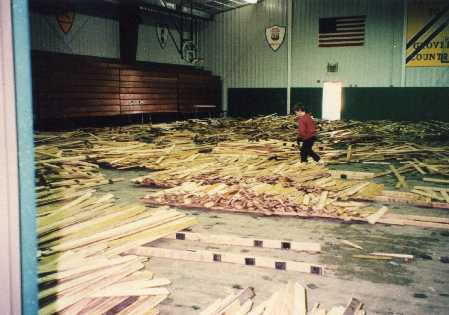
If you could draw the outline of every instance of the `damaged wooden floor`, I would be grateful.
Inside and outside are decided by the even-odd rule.
[[[64,209],[87,193],[115,195],[121,205],[140,203],[136,208],[143,217],[149,216],[142,202],[151,207],[168,205],[186,215],[189,225],[173,227],[172,233],[193,224],[193,218],[199,219],[192,232],[253,238],[254,246],[245,247],[220,243],[165,239],[166,233],[149,231],[148,245],[143,230],[136,243],[126,221],[118,221],[120,227],[105,234],[131,241],[124,249],[111,239],[104,245],[115,254],[135,255],[140,262],[152,257],[145,267],[171,283],[171,296],[160,305],[161,314],[198,314],[217,299],[223,299],[235,290],[251,286],[255,288],[255,305],[266,300],[285,283],[291,280],[308,289],[310,307],[318,301],[327,309],[335,305],[345,305],[353,296],[362,301],[368,314],[447,314],[449,289],[444,279],[448,279],[449,199],[446,179],[449,174],[449,158],[445,144],[421,143],[423,132],[433,137],[443,137],[449,126],[442,124],[404,124],[321,123],[319,152],[330,166],[298,163],[297,145],[290,140],[295,134],[293,117],[266,117],[247,121],[219,120],[181,122],[154,126],[146,125],[71,131],[63,133],[37,134],[36,139],[37,190],[40,222],[49,233],[40,233],[41,262],[50,259],[53,252],[87,244],[98,237],[93,227],[98,220],[107,231],[112,227],[105,224],[109,217],[123,216],[107,205],[106,217],[86,211],[78,216],[76,207],[70,210],[77,218],[64,218]],[[287,250],[293,241],[321,247],[321,253]],[[76,222],[81,217],[87,238],[77,240],[75,233],[81,226],[65,226]],[[262,239],[277,240],[283,249],[260,247]],[[398,137],[390,131],[405,128],[410,134],[406,137]],[[64,285],[46,292],[67,293]],[[52,217],[64,219],[63,223],[50,221]],[[104,207],[94,202],[96,210]],[[122,205],[124,211],[135,211]],[[263,127],[271,121],[274,126]],[[64,310],[66,306],[61,304],[58,309]],[[62,232],[65,238],[56,238]],[[108,314],[117,314],[112,308]]]
[[[449,303],[449,265],[441,262],[440,257],[449,254],[449,233],[444,230],[426,229],[407,226],[371,225],[307,219],[265,217],[225,213],[179,210],[197,217],[198,223],[191,231],[212,234],[230,234],[243,236],[315,242],[322,243],[322,252],[318,254],[299,253],[266,249],[207,244],[189,241],[161,240],[156,245],[161,247],[184,250],[189,249],[223,250],[228,252],[277,257],[325,265],[327,274],[323,277],[295,272],[273,270],[228,264],[214,264],[155,258],[151,259],[148,265],[150,270],[172,281],[170,298],[160,306],[161,314],[197,314],[218,298],[222,298],[239,288],[252,286],[256,289],[255,304],[262,302],[289,280],[297,281],[308,288],[309,303],[319,302],[329,309],[332,305],[344,304],[353,296],[364,302],[368,314],[447,314]],[[123,201],[130,202],[138,200],[150,189],[130,187],[127,180],[148,173],[144,171],[101,170],[108,177],[125,177],[125,181],[101,187],[102,191],[112,192]],[[416,257],[410,264],[399,260],[386,261],[358,259],[352,256],[372,252],[391,252],[412,254]],[[449,218],[448,210],[393,206],[391,211],[399,213],[413,213],[423,215],[437,215]],[[363,247],[363,251],[343,244],[341,240],[348,240]]]

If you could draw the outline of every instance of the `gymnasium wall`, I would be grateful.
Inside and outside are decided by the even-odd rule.
[[[403,67],[404,23],[405,0],[299,0],[293,2],[292,47],[292,82],[291,99],[293,104],[300,101],[319,117],[321,113],[322,89],[323,81],[342,81],[344,88],[343,118],[350,119],[427,119],[446,119],[449,112],[449,103],[445,95],[449,95],[449,67],[423,67],[419,68]],[[216,19],[206,30],[206,38],[211,38],[206,47],[207,55],[216,56],[206,62],[207,68],[223,76],[225,91],[223,102],[228,106],[230,114],[243,116],[286,112],[287,78],[287,39],[277,52],[272,51],[265,40],[265,28],[275,25],[287,26],[287,1],[267,0],[259,4],[221,14]],[[366,15],[365,45],[360,47],[318,48],[318,22],[320,17],[354,16],[352,15]],[[338,63],[338,73],[327,73],[327,63]],[[431,114],[422,117],[422,108],[426,108]],[[250,103],[251,99],[258,100],[257,104]]]

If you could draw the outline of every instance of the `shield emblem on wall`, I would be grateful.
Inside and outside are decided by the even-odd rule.
[[[270,27],[266,28],[266,34],[265,32],[267,42],[269,46],[273,51],[277,51],[281,46],[284,41],[285,36],[286,32],[286,28],[281,26],[275,25]]]
[[[166,46],[168,41],[169,31],[167,26],[165,25],[157,24],[156,28],[157,36],[159,43],[162,49],[164,49]]]
[[[73,11],[65,11],[58,15],[57,16],[56,18],[59,26],[65,35],[66,34],[70,31],[72,27],[74,22],[75,14]]]

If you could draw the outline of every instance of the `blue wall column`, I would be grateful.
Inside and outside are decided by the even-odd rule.
[[[21,260],[22,282],[22,314],[27,315],[38,314],[37,271],[37,260],[36,255],[37,251],[36,230],[35,188],[34,173],[34,155],[33,132],[32,101],[32,93],[29,26],[28,0],[12,0],[14,60],[16,96],[17,129],[19,165],[19,190],[21,229]]]

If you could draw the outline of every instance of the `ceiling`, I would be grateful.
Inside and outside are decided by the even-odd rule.
[[[244,0],[29,0],[30,5],[33,10],[37,10],[46,13],[51,13],[60,10],[60,8],[70,8],[80,13],[103,16],[108,16],[113,17],[117,15],[118,6],[122,4],[132,4],[139,5],[141,10],[148,13],[161,13],[178,15],[193,16],[196,18],[208,19],[212,19],[214,15],[227,11],[243,7],[251,4]],[[262,0],[257,1],[262,3]]]
[[[216,14],[245,6],[250,5],[247,1],[241,0],[193,0],[193,5],[195,9],[206,12],[211,15],[215,15]],[[187,3],[190,1],[185,1],[183,2]]]

